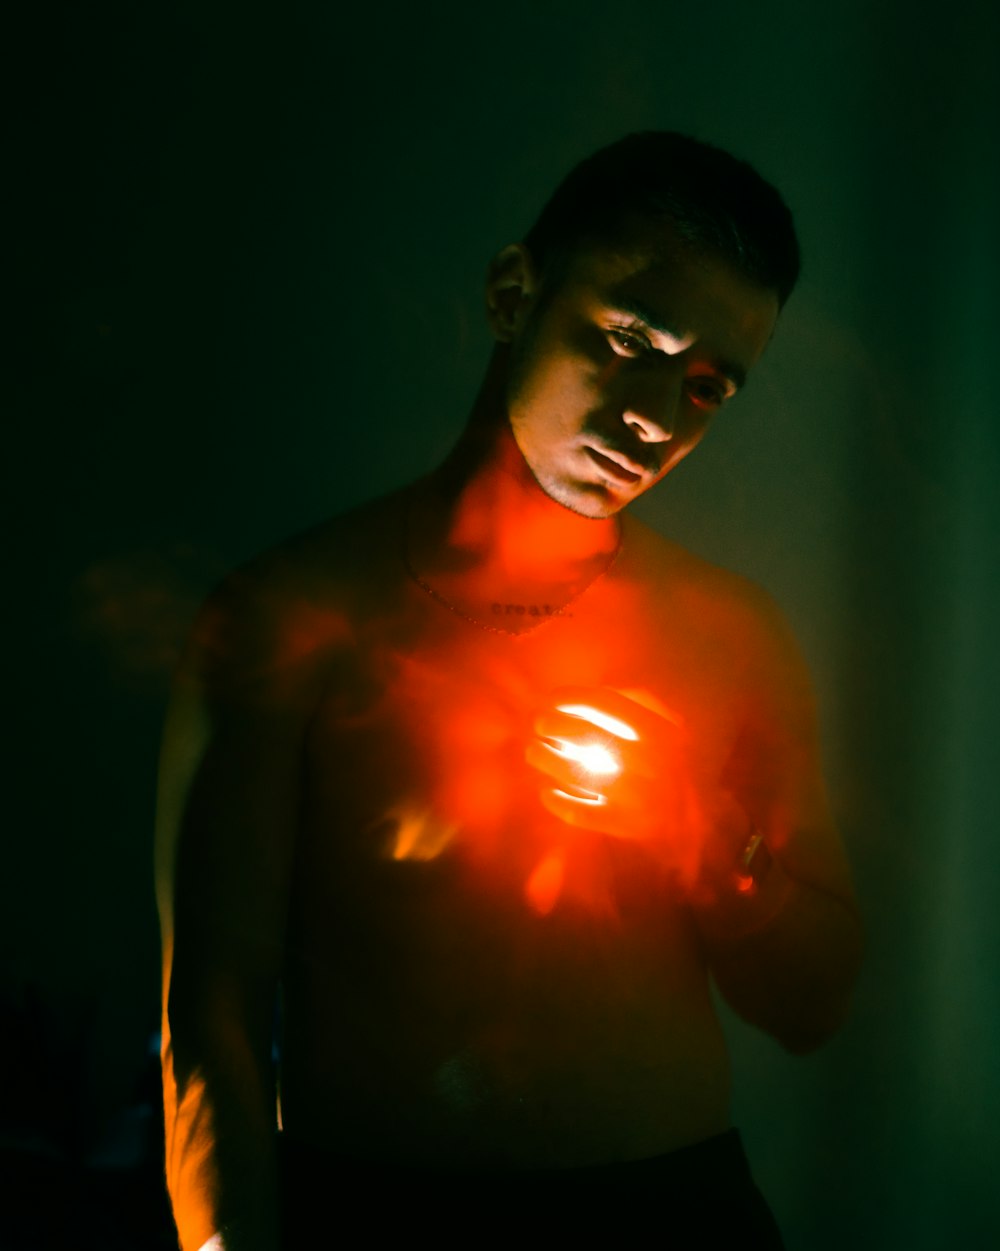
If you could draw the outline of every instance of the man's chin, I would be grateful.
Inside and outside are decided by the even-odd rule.
[[[557,482],[548,484],[539,482],[540,487],[552,500],[578,515],[591,520],[605,520],[618,514],[630,501],[630,497],[620,495],[601,484],[587,483],[571,483]]]

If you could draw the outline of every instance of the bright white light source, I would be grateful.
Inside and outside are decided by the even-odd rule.
[[[587,705],[572,704],[557,705],[557,710],[582,719],[614,736],[627,741],[637,741],[639,736],[632,727],[620,719]]]
[[[559,738],[552,741],[553,749],[565,758],[578,764],[588,773],[593,776],[611,777],[621,772],[621,764],[613,752],[601,744],[590,742],[579,743]]]

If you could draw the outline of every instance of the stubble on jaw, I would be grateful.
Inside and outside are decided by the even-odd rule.
[[[571,484],[562,485],[557,479],[548,484],[540,478],[523,452],[521,454],[526,467],[540,490],[550,499],[585,520],[600,521],[608,520],[618,515],[626,504],[613,503],[609,495],[607,505],[602,507],[598,495],[601,490],[598,484],[583,484],[575,489]],[[587,500],[594,500],[594,508],[588,509],[585,505]],[[517,442],[516,432],[514,433],[515,444]]]

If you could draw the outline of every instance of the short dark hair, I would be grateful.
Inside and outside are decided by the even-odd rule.
[[[645,228],[658,220],[668,222],[685,247],[722,258],[752,282],[775,292],[783,305],[795,285],[800,270],[800,254],[791,213],[776,189],[762,178],[751,165],[714,146],[674,131],[652,131],[632,134],[600,150],[576,165],[555,191],[523,241],[543,274],[561,273],[575,253],[587,246],[625,246],[638,225]]]

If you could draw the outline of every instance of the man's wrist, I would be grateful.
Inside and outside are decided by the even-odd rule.
[[[763,833],[750,822],[744,842],[734,861],[731,851],[726,862],[715,858],[702,877],[692,895],[692,904],[702,929],[713,938],[740,938],[765,929],[782,912],[795,888],[795,883],[770,852]]]
[[[733,871],[733,884],[737,892],[745,896],[751,896],[757,894],[773,866],[773,860],[768,849],[763,834],[751,823],[747,841],[740,854]]]

